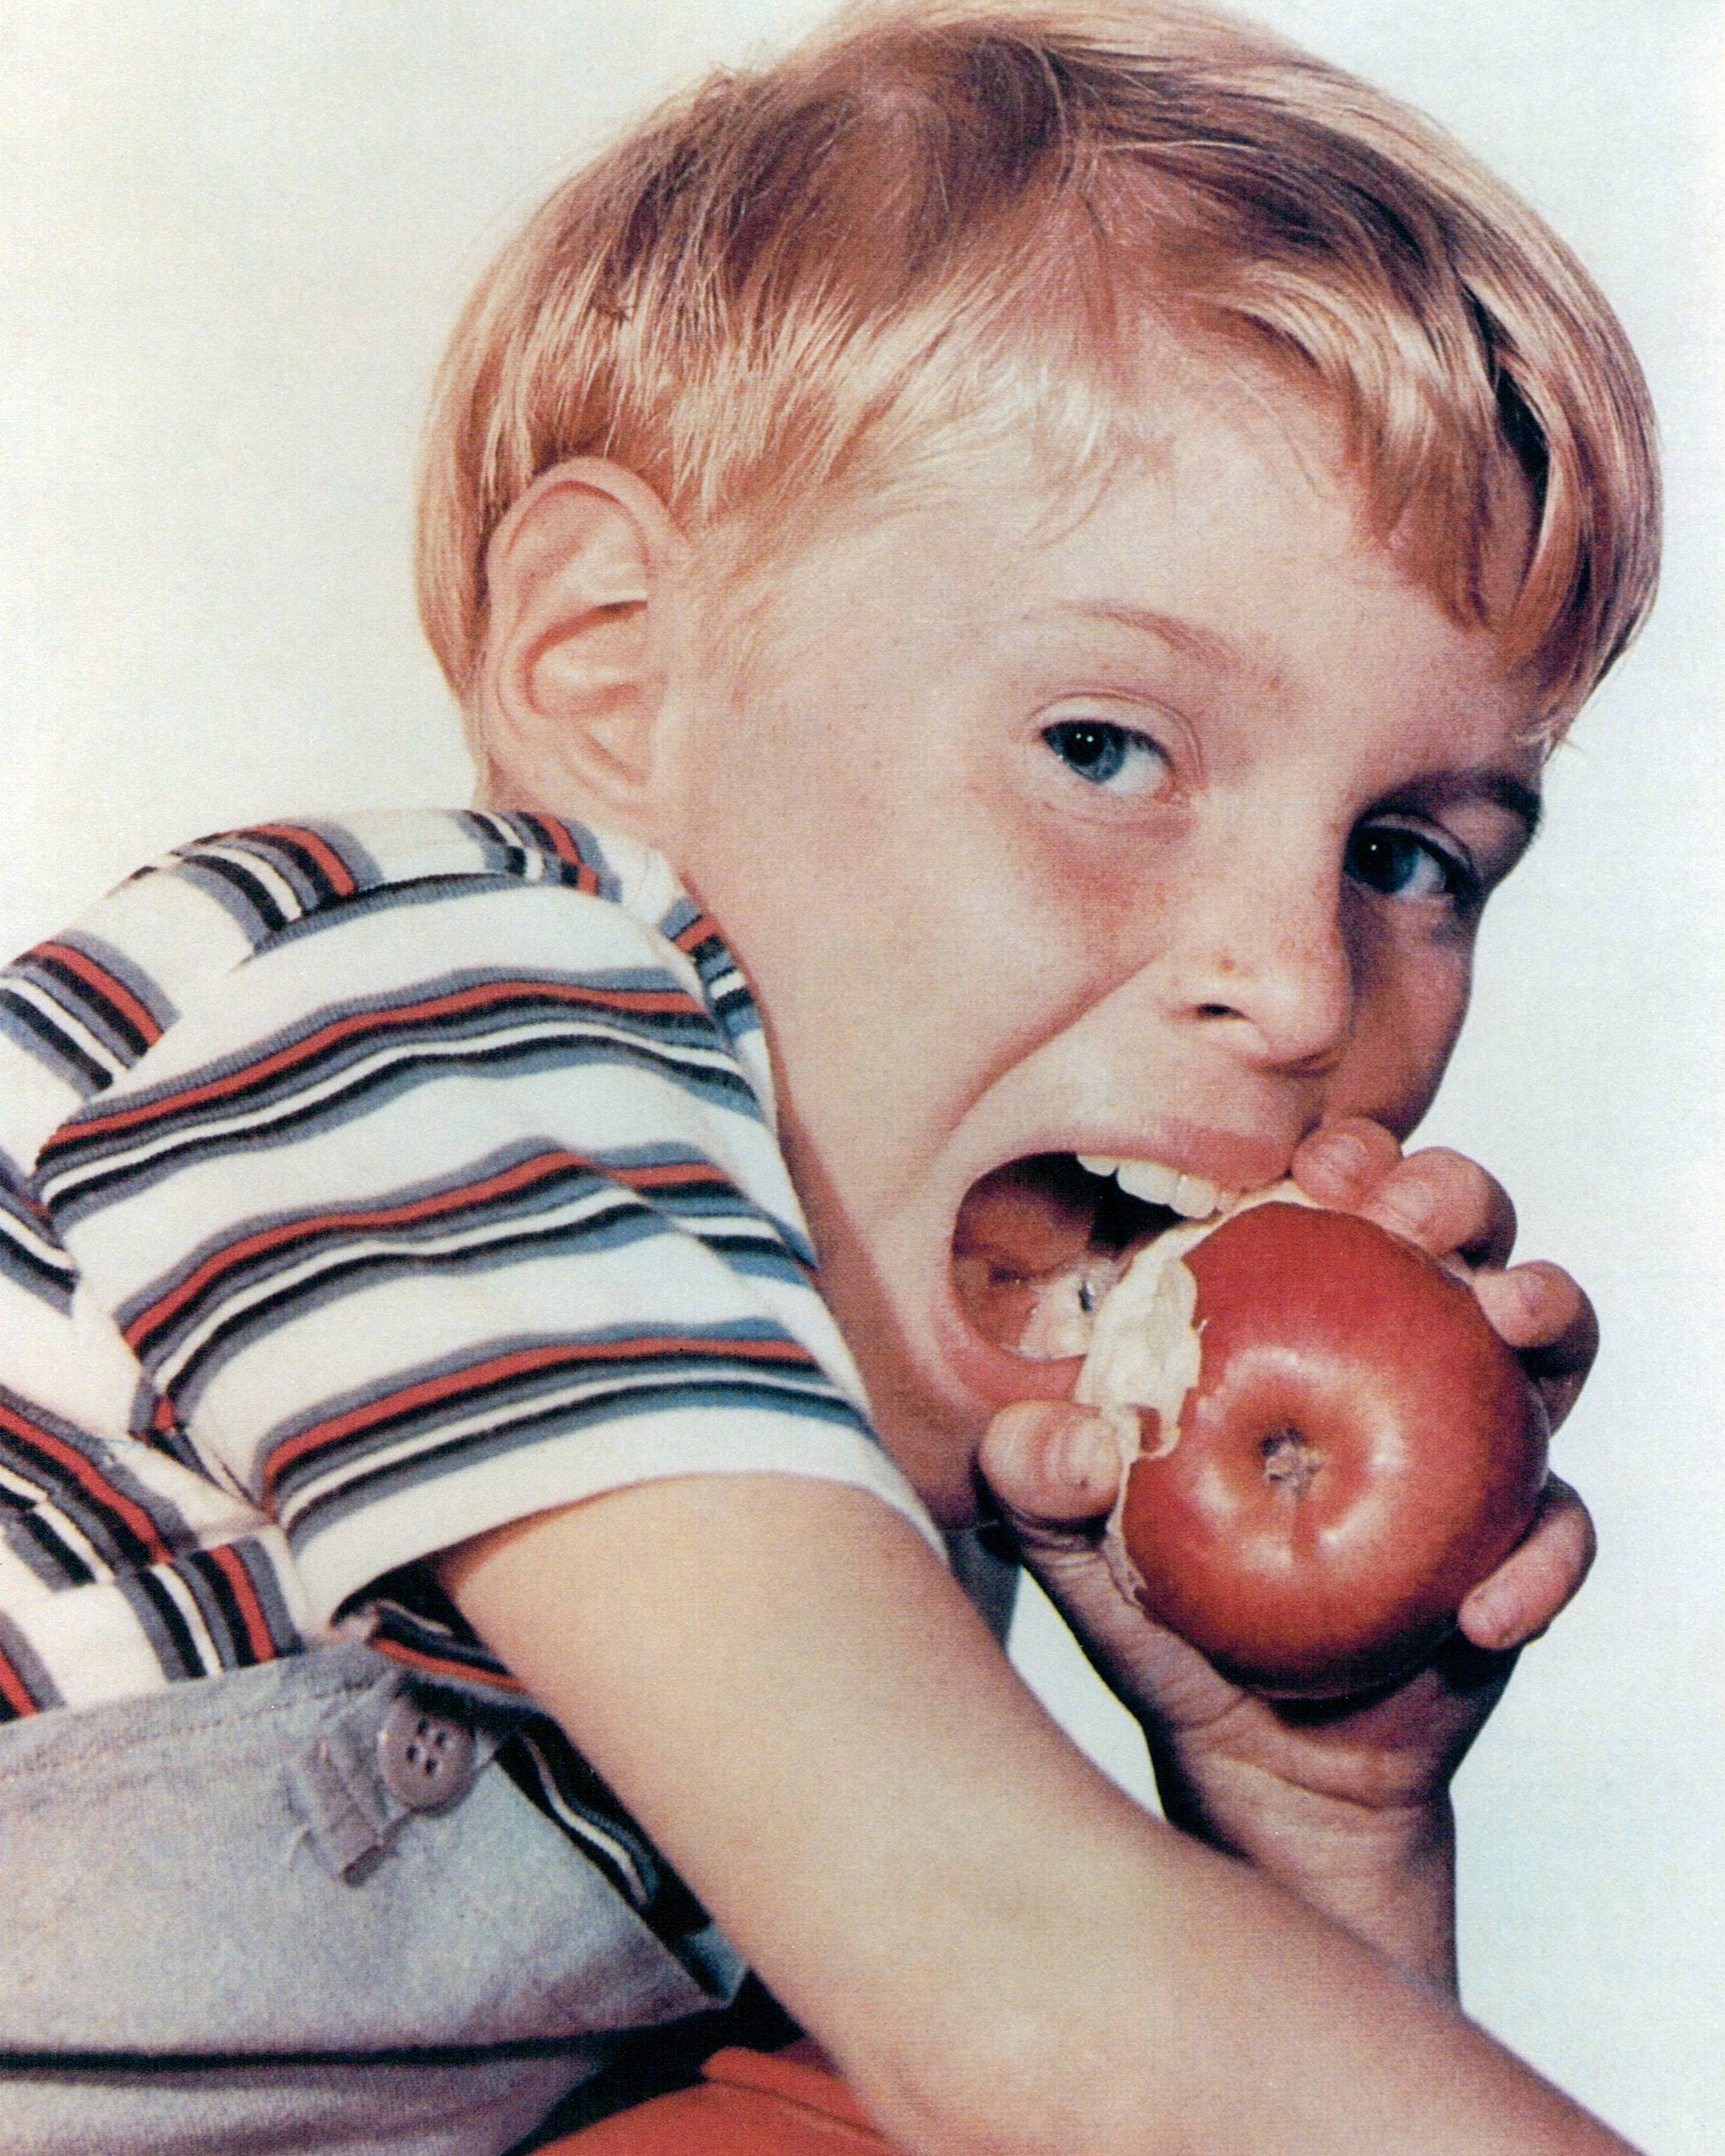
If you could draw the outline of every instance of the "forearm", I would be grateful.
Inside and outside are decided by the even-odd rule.
[[[1158,2156],[1202,2146],[1208,2156],[1332,2156],[1342,2148],[1411,2156],[1623,2156],[1624,2146],[1425,1992],[1250,1869],[1149,1820],[1091,1768],[1024,1692],[983,1627],[906,1526],[855,1493],[737,1477],[622,1492],[490,1541],[445,1573],[467,1613],[605,1773],[786,2005],[822,2041],[891,2134],[922,2156]]]
[[[1200,2148],[1209,2156],[1335,2156],[1343,2149],[1385,2156],[1629,2156],[1625,2144],[1440,2001],[1251,1868],[1140,1818],[1065,1838],[1060,1863],[1050,1863],[1046,1845],[976,1848],[990,1874],[1017,1878],[1034,1898],[1029,1908],[1004,1907],[999,1928],[967,1934],[965,1954],[944,1957],[937,1975],[947,1998],[924,2002],[931,2042],[896,2051],[910,2067],[901,2082],[883,2082],[872,2046],[840,2056],[890,2129],[932,2156],[1165,2156]],[[965,1906],[987,1906],[978,1880]]]
[[[1164,1812],[1170,1824],[1250,1863],[1419,1984],[1445,1999],[1457,1996],[1454,1812],[1446,1794],[1417,1806],[1374,1810],[1344,1798],[1295,1789],[1263,1768],[1235,1762],[1209,1770],[1202,1790],[1172,1749],[1152,1736],[1151,1750]]]

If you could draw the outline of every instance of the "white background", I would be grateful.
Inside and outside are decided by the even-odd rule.
[[[47,932],[142,857],[201,830],[274,812],[462,798],[458,731],[413,619],[407,568],[413,440],[446,324],[490,249],[567,161],[626,111],[716,59],[745,59],[816,15],[796,0],[0,0],[0,600],[9,822],[0,874],[0,944]],[[1722,754],[1721,100],[1721,0],[1262,0],[1258,13],[1435,113],[1545,209],[1604,282],[1644,355],[1662,414],[1671,478],[1671,567],[1655,624],[1558,759],[1548,834],[1493,911],[1474,1024],[1430,1131],[1479,1153],[1518,1194],[1527,1252],[1558,1255],[1588,1280],[1604,1316],[1607,1351],[1558,1457],[1594,1503],[1605,1551],[1584,1600],[1534,1651],[1462,1776],[1464,1969],[1474,2011],[1661,2156],[1725,2148],[1724,1504],[1719,1051],[1725,997],[1725,831]],[[1134,1772],[1122,1733],[1035,1625],[1024,1653],[1117,1772]]]

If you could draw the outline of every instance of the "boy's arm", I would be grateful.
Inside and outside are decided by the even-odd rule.
[[[1624,2156],[1625,2145],[1431,1994],[1248,1867],[1150,1819],[1100,1776],[1041,1713],[952,1580],[906,1523],[861,1493],[801,1478],[737,1475],[643,1484],[495,1532],[449,1554],[442,1575],[468,1616],[610,1781],[774,1991],[828,2049],[888,2132],[913,2152],[1154,2156],[1202,2147],[1207,2156],[1326,2156],[1355,2147],[1380,2156]]]

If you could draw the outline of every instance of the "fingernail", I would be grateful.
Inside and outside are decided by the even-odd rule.
[[[1418,1183],[1392,1186],[1372,1204],[1370,1209],[1381,1222],[1410,1237],[1417,1237],[1435,1220],[1437,1207],[1434,1194]]]
[[[1337,1175],[1351,1181],[1363,1176],[1369,1167],[1370,1155],[1366,1143],[1357,1133],[1339,1130],[1317,1132],[1314,1142],[1322,1164]]]
[[[1525,1319],[1537,1321],[1544,1316],[1548,1306],[1549,1287],[1545,1277],[1537,1271],[1518,1269],[1505,1275],[1505,1284],[1512,1291],[1517,1307]]]
[[[1113,1454],[1112,1434],[1106,1420],[1093,1414],[1074,1414],[1060,1439],[1056,1454],[1057,1471],[1061,1479],[1075,1489],[1086,1489],[1102,1480]]]
[[[1507,1598],[1488,1589],[1476,1591],[1467,1598],[1466,1632],[1475,1645],[1488,1650],[1501,1650],[1509,1645],[1513,1614]]]

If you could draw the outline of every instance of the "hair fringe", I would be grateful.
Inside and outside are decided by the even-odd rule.
[[[470,699],[485,627],[485,552],[500,518],[543,469],[578,454],[614,457],[654,485],[688,529],[707,533],[741,519],[764,547],[833,491],[882,485],[993,410],[1029,418],[1056,465],[1081,472],[1144,429],[1144,353],[1173,341],[1266,362],[1337,411],[1378,533],[1457,619],[1483,619],[1485,575],[1512,490],[1532,493],[1536,535],[1502,635],[1541,685],[1545,732],[1554,737],[1634,635],[1651,603],[1657,572],[1659,485],[1653,420],[1642,376],[1612,311],[1574,258],[1533,213],[1431,123],[1270,33],[1191,1],[897,1],[860,7],[763,71],[716,73],[562,186],[497,259],[459,321],[437,383],[424,454],[418,579],[426,632],[458,696]]]

